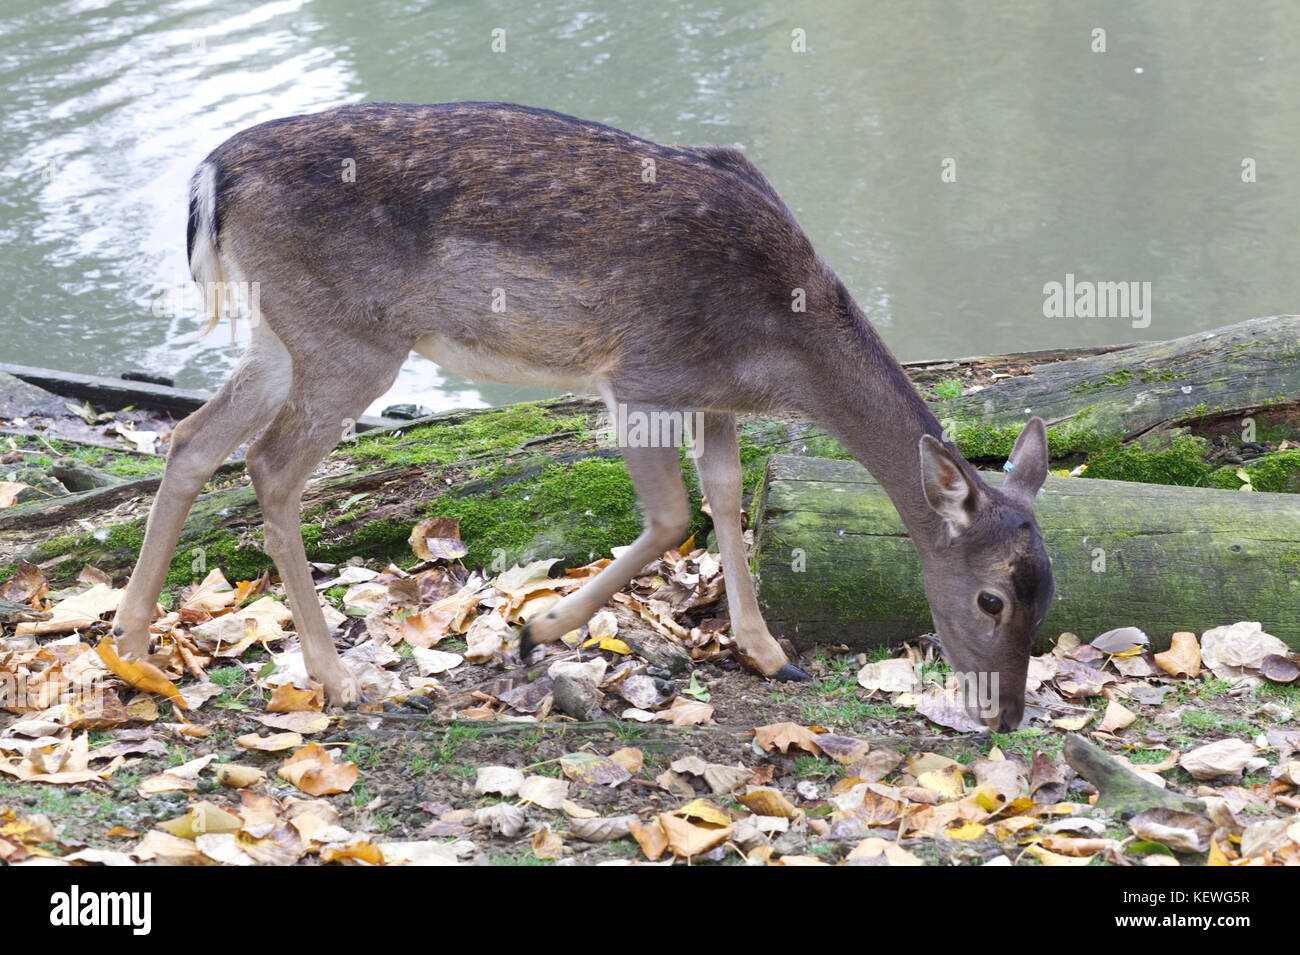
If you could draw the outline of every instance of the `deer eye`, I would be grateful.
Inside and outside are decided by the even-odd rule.
[[[1003,601],[998,597],[992,594],[986,592],[982,592],[978,595],[977,602],[980,609],[992,616],[997,616],[1003,610]]]

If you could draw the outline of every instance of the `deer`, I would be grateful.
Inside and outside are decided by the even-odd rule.
[[[945,656],[956,673],[995,680],[997,690],[968,712],[988,728],[1006,730],[1022,721],[1029,650],[1055,593],[1051,563],[1033,515],[1033,501],[1047,474],[1047,437],[1041,418],[1028,419],[1010,453],[1002,486],[993,487],[965,460],[847,289],[816,252],[775,188],[737,148],[662,145],[611,127],[538,108],[501,103],[458,102],[432,105],[364,103],[265,122],[234,134],[202,160],[190,181],[187,250],[191,274],[201,289],[253,282],[261,291],[245,353],[215,397],[176,425],[140,552],[112,631],[123,659],[148,659],[152,618],[188,509],[217,467],[251,438],[244,460],[263,515],[265,551],[276,567],[299,634],[306,668],[336,706],[358,701],[357,683],[340,660],[318,603],[300,531],[300,503],[305,481],[363,411],[386,392],[412,351],[466,378],[598,395],[613,414],[691,413],[701,423],[695,467],[712,511],[736,653],[756,672],[782,682],[808,679],[769,631],[760,611],[745,552],[736,415],[791,410],[824,429],[875,476],[893,502],[920,556],[925,590]],[[680,543],[691,519],[678,448],[629,443],[620,449],[642,511],[643,533],[589,582],[528,622],[520,634],[520,659],[583,624],[649,562]],[[208,329],[221,319],[219,296],[209,296]]]

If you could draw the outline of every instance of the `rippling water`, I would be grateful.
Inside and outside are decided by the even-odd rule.
[[[1257,315],[1300,310],[1297,300],[1297,184],[1300,18],[1281,0],[1238,6],[1168,1],[1142,4],[787,2],[458,3],[204,0],[5,0],[0,19],[0,360],[108,375],[136,366],[175,375],[182,386],[214,388],[234,361],[223,332],[188,345],[175,340],[197,327],[192,310],[169,315],[165,290],[184,285],[185,184],[197,161],[232,132],[270,118],[356,101],[507,100],[558,109],[667,142],[740,145],[773,180],[815,243],[901,357],[916,358],[1168,337]],[[1151,283],[1150,320],[1044,317],[1044,284],[1078,281]],[[469,383],[413,357],[386,401],[415,400],[438,409],[517,400],[538,392]],[[489,48],[495,28],[505,29],[505,53]],[[1105,30],[1105,52],[1093,52],[1097,28]],[[806,52],[795,52],[796,30],[806,35]]]

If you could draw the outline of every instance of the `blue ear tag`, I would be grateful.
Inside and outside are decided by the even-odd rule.
[[[1008,459],[1003,465],[1003,469],[1005,472],[1009,472],[1013,471],[1015,466],[1013,462]]]

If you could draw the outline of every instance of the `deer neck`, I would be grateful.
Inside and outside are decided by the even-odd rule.
[[[948,540],[947,530],[926,499],[922,483],[919,442],[924,433],[939,439],[961,460],[954,446],[943,437],[943,428],[899,363],[853,303],[849,299],[851,326],[845,333],[849,340],[821,353],[817,370],[806,377],[816,398],[806,412],[875,477],[890,498],[925,562]]]

